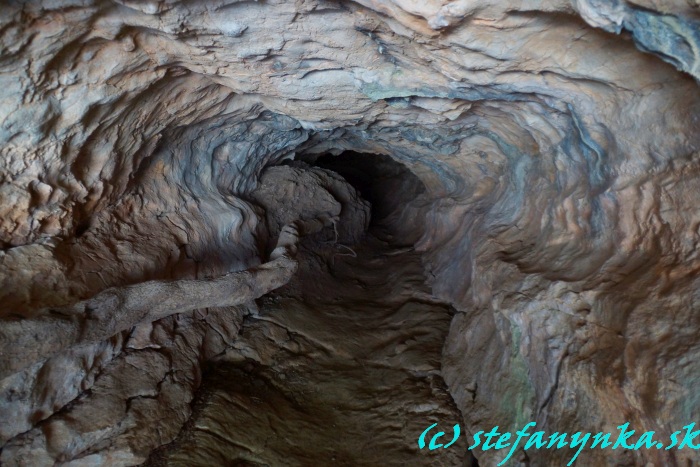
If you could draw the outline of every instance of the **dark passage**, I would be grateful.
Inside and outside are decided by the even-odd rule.
[[[422,232],[422,213],[420,199],[426,190],[422,181],[404,165],[389,156],[378,154],[370,154],[347,151],[338,155],[326,154],[316,158],[302,156],[302,159],[316,166],[336,172],[348,181],[372,206],[372,214],[370,226],[370,233],[383,240],[396,245],[413,245]]]

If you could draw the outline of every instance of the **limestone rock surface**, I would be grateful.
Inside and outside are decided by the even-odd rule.
[[[0,0],[0,465],[258,465],[497,465],[504,451],[468,451],[466,437],[496,425],[512,433],[532,420],[544,432],[615,431],[622,422],[665,439],[700,415],[700,253],[700,4],[695,0],[356,0]],[[692,465],[700,462],[698,451],[687,449],[583,450],[578,465]],[[437,421],[444,428],[459,423],[466,435],[449,449],[419,450],[420,431]],[[566,449],[517,450],[509,465],[566,465],[575,451]]]

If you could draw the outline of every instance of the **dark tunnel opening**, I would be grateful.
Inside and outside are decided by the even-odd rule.
[[[255,306],[241,314],[236,337],[224,351],[203,365],[202,381],[191,404],[193,415],[174,441],[153,451],[146,465],[152,467],[190,462],[194,455],[202,465],[216,465],[223,458],[227,465],[367,465],[363,458],[370,451],[377,465],[412,465],[417,458],[437,461],[431,465],[478,465],[474,458],[458,451],[421,453],[415,440],[424,428],[440,418],[464,422],[440,372],[441,351],[455,309],[431,297],[420,253],[412,246],[423,230],[425,186],[411,170],[390,157],[348,151],[338,154],[304,155],[297,160],[266,168],[252,198],[265,208],[267,225],[277,231],[290,211],[305,212],[312,200],[319,205],[328,203],[330,193],[342,208],[337,223],[309,235],[300,243],[297,253],[298,268],[287,284],[255,301]],[[374,421],[394,418],[402,421],[391,428],[391,435]],[[289,452],[301,463],[279,462],[278,453]],[[436,414],[421,412],[427,398],[435,402]],[[345,435],[340,443],[335,436],[341,429]],[[267,206],[259,196],[265,193]]]
[[[51,465],[315,466],[398,465],[441,467],[492,465],[700,465],[693,422],[700,408],[700,273],[700,131],[700,1],[457,2],[408,0],[236,1],[35,0],[2,2],[0,21],[0,408],[0,466]],[[584,449],[584,433],[617,436],[635,449]],[[483,436],[490,428],[514,431],[499,438]],[[677,429],[686,430],[687,442],[676,446]],[[429,426],[427,444],[417,442]]]
[[[426,189],[422,181],[408,168],[388,155],[361,153],[353,151],[345,151],[338,155],[324,154],[312,158],[301,156],[301,159],[318,167],[332,171],[340,175],[358,191],[362,197],[371,204],[371,216],[369,233],[382,240],[397,246],[412,245],[417,241],[423,231],[421,219],[422,215],[417,202]]]

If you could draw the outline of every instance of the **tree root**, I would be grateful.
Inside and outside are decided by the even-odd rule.
[[[297,270],[296,254],[300,228],[312,226],[311,230],[317,230],[324,222],[308,223],[289,224],[283,228],[269,261],[257,267],[211,279],[164,281],[150,281],[124,287],[110,288],[91,298],[67,307],[49,310],[44,317],[4,322],[0,324],[0,380],[56,353],[72,347],[100,341],[145,322],[151,322],[176,314],[199,308],[236,306],[250,301],[286,284]]]

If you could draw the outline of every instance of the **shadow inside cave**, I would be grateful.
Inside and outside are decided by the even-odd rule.
[[[335,172],[341,176],[358,191],[361,196],[371,204],[371,217],[369,231],[374,236],[395,246],[411,246],[423,235],[423,229],[418,202],[426,191],[424,183],[404,165],[393,158],[382,154],[370,154],[351,151],[345,151],[337,155],[323,154],[315,156],[303,155],[299,157],[315,166]]]
[[[146,465],[274,465],[297,466],[328,465],[366,466],[385,465],[477,465],[462,438],[448,450],[420,450],[416,441],[431,423],[462,424],[462,417],[447,389],[440,372],[442,348],[454,310],[433,297],[425,281],[420,255],[399,236],[408,226],[394,227],[402,209],[424,190],[420,181],[401,165],[385,157],[346,153],[341,156],[324,156],[315,161],[317,166],[338,172],[372,203],[372,219],[365,237],[357,244],[341,248],[326,239],[333,237],[332,229],[304,238],[299,249],[299,271],[289,284],[258,300],[257,313],[247,316],[237,340],[225,353],[207,364],[192,416],[175,441],[155,451]],[[358,160],[374,162],[358,165]]]

